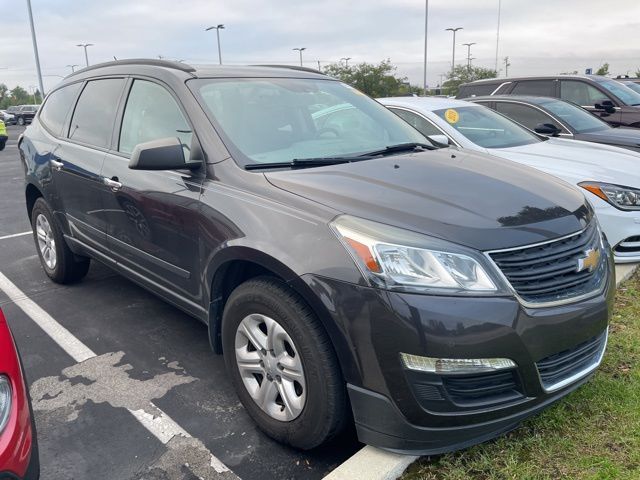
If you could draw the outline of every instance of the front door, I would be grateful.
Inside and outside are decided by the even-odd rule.
[[[192,131],[175,98],[164,86],[150,81],[135,79],[132,84],[124,110],[116,150],[108,152],[101,175],[112,185],[104,196],[104,209],[107,214],[107,244],[121,266],[135,274],[150,286],[170,296],[187,308],[197,310],[201,305],[198,219],[200,190],[204,169],[171,171],[150,171],[132,170],[128,168],[130,155],[137,144],[168,137],[178,137],[185,147],[186,156],[191,143]]]

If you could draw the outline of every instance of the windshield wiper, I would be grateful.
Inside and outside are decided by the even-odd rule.
[[[356,162],[366,160],[373,157],[369,155],[364,156],[350,157],[326,157],[308,158],[294,159],[289,162],[280,162],[262,163],[250,164],[245,166],[245,170],[252,170],[278,168],[289,168],[293,169],[320,166],[340,164]]]
[[[413,142],[411,143],[406,143],[388,146],[383,149],[373,151],[364,153],[359,156],[366,157],[385,155],[408,151],[414,151],[419,148],[426,150],[434,150],[440,148],[430,144]]]

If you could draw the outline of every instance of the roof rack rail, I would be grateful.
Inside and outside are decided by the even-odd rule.
[[[195,68],[192,66],[181,62],[156,59],[133,58],[135,59],[125,59],[106,62],[93,65],[76,71],[66,77],[67,78],[89,71],[100,68],[112,66],[127,65],[145,65],[162,67],[180,70],[186,72],[194,72]]]
[[[307,67],[299,66],[286,65],[274,64],[260,64],[251,66],[255,66],[262,67],[279,68],[288,69],[307,72],[311,73],[324,74],[319,70]]]

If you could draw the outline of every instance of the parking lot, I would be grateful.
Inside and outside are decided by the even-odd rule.
[[[52,283],[43,272],[36,253],[24,205],[23,174],[16,145],[21,127],[8,127],[10,139],[0,158],[0,187],[4,200],[0,216],[0,304],[16,337],[31,391],[37,426],[43,479],[162,479],[231,478],[256,479],[321,478],[360,448],[353,433],[346,434],[337,442],[309,453],[292,450],[269,439],[259,431],[239,403],[226,374],[222,358],[210,352],[205,326],[94,261],[87,278],[77,285],[63,286]],[[47,334],[38,324],[49,327]]]

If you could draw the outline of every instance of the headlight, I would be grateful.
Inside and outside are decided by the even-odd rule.
[[[640,189],[604,183],[587,182],[583,182],[578,185],[601,198],[615,207],[622,210],[640,210]]]
[[[438,239],[370,221],[342,215],[331,223],[331,227],[350,253],[365,277],[373,285],[388,289],[427,293],[454,294],[495,294],[505,287],[482,254],[473,250]]]
[[[0,376],[0,433],[4,430],[8,421],[11,409],[11,389],[10,385],[9,380],[6,376]]]

